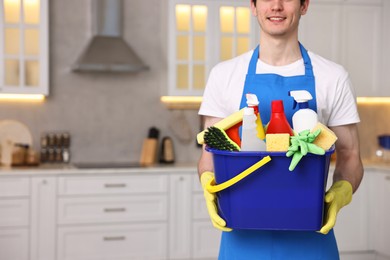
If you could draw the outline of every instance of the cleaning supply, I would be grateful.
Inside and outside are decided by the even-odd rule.
[[[213,125],[214,126],[219,128],[223,130],[226,130],[232,127],[241,122],[242,122],[243,118],[243,109],[242,109],[238,111],[221,120]],[[197,138],[198,145],[199,144],[204,144],[204,135],[206,130],[201,131],[203,132],[198,133]]]
[[[288,133],[282,134],[284,133],[280,134],[267,134],[266,137],[266,151],[271,152],[287,152],[288,149],[290,145],[290,136]]]
[[[214,227],[222,231],[228,232],[233,230],[230,228],[226,227],[226,221],[221,218],[218,214],[216,202],[217,197],[216,193],[212,193],[207,190],[207,186],[209,186],[213,184],[215,184],[215,180],[214,173],[207,171],[203,173],[202,172],[201,179],[200,177],[202,187],[204,192],[204,196],[206,203],[207,209],[211,220]]]
[[[257,137],[257,126],[256,122],[257,118],[252,107],[245,107],[244,110],[243,121],[241,133],[242,137],[241,138],[241,151],[264,151],[266,150],[266,146],[264,141]]]
[[[324,225],[319,232],[323,234],[327,234],[334,226],[336,222],[337,214],[341,208],[347,205],[351,202],[352,198],[353,189],[351,183],[345,180],[341,180],[334,183],[328,191],[325,196],[325,204],[326,204]]]
[[[241,145],[241,139],[240,135],[239,130],[242,125],[242,122],[240,122],[235,125],[225,130],[226,133],[229,138],[240,147]]]
[[[213,148],[218,150],[233,151],[238,151],[241,149],[240,148],[236,143],[231,140],[224,130],[214,126],[210,126],[205,133],[204,137],[205,143],[208,147]]]
[[[329,150],[332,146],[337,140],[338,139],[334,132],[324,125],[320,123],[316,123],[318,124],[313,128],[312,132],[314,132],[318,129],[321,129],[321,132],[313,142],[313,144],[314,144],[320,147],[325,150]]]
[[[310,130],[305,130],[301,132],[297,135],[291,137],[291,145],[288,149],[288,151],[286,154],[287,157],[292,157],[292,159],[289,168],[290,171],[293,171],[302,158],[309,153],[319,155],[325,155],[325,150],[312,143],[317,137],[320,134],[321,130],[319,129],[312,133],[311,134]]]
[[[293,128],[295,132],[299,133],[305,130],[311,130],[315,127],[318,122],[318,117],[317,113],[313,110],[309,108],[308,101],[313,99],[312,95],[308,91],[304,90],[300,90],[296,91],[290,91],[290,96],[294,97],[294,105],[293,107],[295,110],[297,103],[299,107],[299,110],[293,114],[292,120]]]
[[[287,120],[284,110],[283,101],[281,100],[273,100],[271,104],[271,114],[270,121],[267,128],[266,133],[268,134],[283,133],[287,133],[291,135],[289,136],[293,136],[294,134],[293,130],[292,130],[290,125]]]
[[[257,118],[256,121],[257,128],[256,126],[257,134],[258,138],[262,139],[263,141],[265,138],[265,133],[264,129],[260,115],[259,108],[258,109],[259,102],[257,96],[254,94],[248,93],[247,95],[246,93],[247,105],[248,107],[252,107]]]

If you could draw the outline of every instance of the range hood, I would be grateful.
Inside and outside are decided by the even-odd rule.
[[[122,15],[123,5],[122,0],[90,0],[92,36],[85,48],[80,55],[76,62],[72,67],[72,71],[83,72],[135,72],[147,69],[149,68],[147,67],[122,37]]]

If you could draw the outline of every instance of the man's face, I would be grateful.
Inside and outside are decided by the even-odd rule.
[[[262,31],[262,34],[266,34],[270,36],[277,37],[287,37],[292,34],[297,32],[299,22],[301,15],[305,14],[308,8],[309,0],[306,0],[302,6],[299,0],[257,0],[256,7],[252,1],[251,4],[251,8],[253,15],[257,17],[257,19]]]

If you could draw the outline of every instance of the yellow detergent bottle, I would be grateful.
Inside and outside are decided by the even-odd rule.
[[[254,110],[256,116],[257,116],[256,122],[257,128],[256,126],[257,133],[257,137],[263,140],[265,139],[265,135],[264,126],[263,126],[258,107],[259,103],[257,96],[255,94],[247,93],[246,95],[247,105],[248,107],[252,107]]]

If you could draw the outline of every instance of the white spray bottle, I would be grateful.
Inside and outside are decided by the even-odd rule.
[[[318,122],[318,116],[316,112],[309,108],[308,101],[313,99],[312,95],[308,91],[304,90],[300,90],[296,91],[290,91],[290,95],[295,99],[294,109],[297,103],[300,109],[293,114],[292,120],[293,128],[295,132],[299,133],[305,130],[312,130]]]

